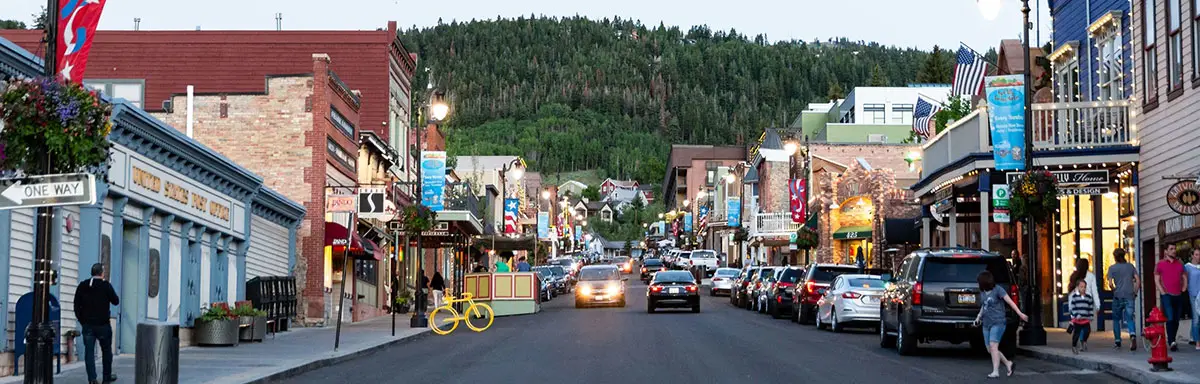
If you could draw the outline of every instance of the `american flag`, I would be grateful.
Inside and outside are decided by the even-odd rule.
[[[701,206],[699,209],[699,228],[698,232],[703,233],[707,229],[709,212],[709,206]]]
[[[804,222],[806,211],[806,179],[794,179],[789,182],[791,215],[793,223],[800,223]]]
[[[519,199],[505,199],[504,220],[504,233],[509,234],[514,234],[519,232],[518,221],[519,203]]]
[[[965,45],[961,45],[956,56],[956,64],[951,95],[958,96],[974,96],[980,93],[982,89],[988,66],[985,60]]]
[[[923,96],[918,96],[918,100],[914,109],[913,118],[913,129],[917,134],[927,138],[932,136],[934,132],[934,115],[941,110],[940,105],[927,101]]]

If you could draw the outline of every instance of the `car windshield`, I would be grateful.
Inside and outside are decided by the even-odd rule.
[[[833,281],[837,276],[848,273],[853,273],[857,272],[857,268],[849,267],[816,267],[810,280],[817,282],[829,283]]]
[[[791,283],[796,283],[802,276],[804,271],[798,268],[786,268],[780,277],[780,282]]]
[[[885,288],[886,283],[880,279],[870,278],[856,278],[852,279],[848,279],[848,286],[855,288],[863,288],[880,289]]]
[[[566,272],[564,268],[560,266],[553,266],[548,268],[546,268],[556,276],[565,276]]]
[[[715,259],[717,254],[713,251],[694,251],[691,256],[692,258],[701,259]]]
[[[617,262],[622,263],[628,262],[630,259],[629,257],[623,256],[621,257],[617,257],[616,260]]]
[[[691,256],[691,252],[683,252],[678,255],[680,258],[689,259]]]
[[[736,276],[741,272],[736,269],[718,269],[715,274],[716,277],[731,277]]]
[[[923,268],[923,277],[925,281],[961,283],[975,283],[980,272],[986,270],[991,271],[997,284],[1005,284],[1010,282],[1010,273],[1007,261],[1000,257],[976,257],[956,258],[928,257]]]
[[[668,272],[662,272],[655,274],[653,281],[655,283],[676,283],[683,282],[694,283],[694,278],[691,273],[683,271],[670,271]]]
[[[607,268],[586,268],[581,270],[579,280],[584,281],[592,281],[615,280],[619,279],[619,273],[616,268],[609,267]]]
[[[659,259],[648,259],[643,262],[643,266],[648,266],[646,267],[653,266],[660,266],[664,263]]]
[[[557,260],[553,260],[549,261],[549,264],[553,265],[564,266],[571,266],[573,263],[573,261],[569,259],[555,259]]]
[[[763,268],[758,271],[758,275],[761,279],[765,279],[769,277],[772,277],[774,273],[774,268]]]

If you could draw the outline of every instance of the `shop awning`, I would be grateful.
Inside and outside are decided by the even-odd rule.
[[[872,229],[868,226],[852,226],[848,227],[842,227],[833,233],[833,239],[837,240],[860,239],[867,239],[872,237]]]
[[[804,226],[810,229],[815,231],[819,230],[818,224],[820,223],[818,219],[819,215],[813,212],[808,218],[804,224]]]
[[[372,241],[364,239],[363,243],[364,247],[364,252],[358,253],[351,252],[351,256],[356,259],[381,261],[384,257],[385,250]]]
[[[382,260],[376,253],[378,249],[381,252],[380,248],[374,243],[363,239],[357,232],[350,234],[346,227],[340,224],[331,222],[325,222],[325,246],[330,247],[332,253],[336,255],[346,252],[347,241],[349,244],[349,251],[352,257],[357,259],[378,260]]]

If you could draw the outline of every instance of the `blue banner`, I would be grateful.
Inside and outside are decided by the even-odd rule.
[[[688,212],[684,214],[683,222],[684,220],[684,232],[693,232],[693,217],[692,213]]]
[[[538,239],[550,239],[549,216],[549,212],[543,211],[538,211],[537,226]]]
[[[990,131],[996,170],[1007,170],[1024,171],[1026,158],[1031,154],[1025,153],[1025,91],[1023,75],[1006,75],[985,77],[985,91],[989,109]]]
[[[574,237],[577,242],[581,240],[582,234],[582,228],[580,225],[576,225],[574,231]]]
[[[421,170],[422,174],[421,187],[421,194],[422,204],[435,212],[444,210],[444,192],[446,172],[446,165],[447,155],[445,151],[423,151],[421,154]]]
[[[726,203],[726,208],[727,226],[732,227],[740,227],[740,215],[741,203],[739,197],[729,197]]]

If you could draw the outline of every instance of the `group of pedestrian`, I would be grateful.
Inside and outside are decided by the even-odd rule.
[[[1194,345],[1196,350],[1200,350],[1200,283],[1190,284],[1188,283],[1200,281],[1200,248],[1193,249],[1188,263],[1184,264],[1177,254],[1176,246],[1172,244],[1167,244],[1164,250],[1164,258],[1157,263],[1155,271],[1155,282],[1160,295],[1160,305],[1166,318],[1167,337],[1170,342],[1170,351],[1178,351],[1177,341],[1179,323],[1183,313],[1185,301],[1191,304],[1191,325],[1190,344]]]

